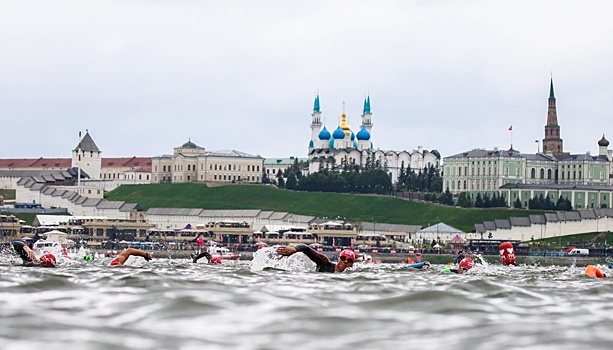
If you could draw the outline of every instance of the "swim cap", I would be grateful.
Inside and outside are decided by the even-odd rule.
[[[212,264],[222,264],[222,261],[220,257],[212,257],[209,263]]]
[[[122,264],[119,260],[115,259],[116,260],[111,261],[110,265],[113,266],[122,265]]]
[[[355,261],[355,253],[353,250],[349,249],[345,249],[340,253],[339,258],[341,257],[345,257],[347,259],[353,259],[351,260]]]
[[[424,261],[424,265],[431,266],[431,265],[428,261]]]
[[[45,254],[40,257],[40,261],[43,267],[55,267],[56,265],[56,260],[55,256],[49,253],[47,254]]]
[[[88,261],[92,261],[94,258],[95,257],[91,254],[88,254],[84,256],[84,260]]]
[[[474,265],[474,264],[473,260],[469,257],[465,257],[467,258],[462,259],[459,264],[459,268],[463,268],[463,269],[467,270],[471,269]]]

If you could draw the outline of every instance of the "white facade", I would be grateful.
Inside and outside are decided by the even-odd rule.
[[[309,174],[316,173],[320,168],[341,169],[346,165],[352,165],[365,166],[370,162],[374,161],[387,168],[393,183],[397,182],[402,169],[410,169],[418,173],[427,167],[432,166],[438,169],[440,162],[440,155],[437,150],[430,151],[424,150],[422,146],[412,152],[374,149],[371,139],[373,125],[369,96],[364,101],[363,113],[361,117],[361,124],[357,133],[353,132],[347,120],[347,115],[343,110],[338,127],[331,132],[322,122],[319,96],[316,96],[312,115],[311,132],[311,140],[309,144]]]

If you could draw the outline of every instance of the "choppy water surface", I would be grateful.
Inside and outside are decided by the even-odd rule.
[[[15,267],[16,259],[0,256],[0,349],[452,349],[490,349],[499,348],[544,349],[611,349],[613,338],[613,278],[591,279],[584,275],[582,268],[477,266],[467,275],[442,274],[443,265],[435,265],[430,271],[408,271],[400,264],[377,264],[357,266],[345,273],[337,274],[307,272],[309,266],[297,254],[283,267],[291,271],[264,270],[265,260],[226,262],[222,265],[193,264],[185,259],[156,259],[148,263],[133,257],[126,266],[110,267],[107,260],[63,262],[57,269]]]

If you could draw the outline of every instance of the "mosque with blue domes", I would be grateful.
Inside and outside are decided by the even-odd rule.
[[[361,119],[361,124],[357,133],[353,131],[348,123],[344,109],[341,115],[339,125],[331,132],[322,121],[322,112],[320,106],[320,98],[319,93],[315,98],[312,115],[311,130],[311,139],[309,143],[309,173],[313,173],[322,168],[341,170],[345,164],[364,166],[373,159],[386,166],[392,178],[392,183],[396,183],[401,170],[409,168],[417,172],[432,165],[438,169],[441,157],[438,151],[434,150],[430,151],[425,150],[420,146],[412,152],[375,149],[371,140],[372,131],[373,127],[370,96],[365,97]]]

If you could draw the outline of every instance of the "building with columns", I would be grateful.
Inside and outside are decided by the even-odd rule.
[[[392,183],[396,183],[402,169],[411,169],[418,172],[430,166],[439,167],[440,155],[437,150],[428,151],[419,146],[417,150],[407,151],[384,150],[375,148],[371,139],[373,126],[370,96],[365,97],[361,121],[357,134],[352,130],[349,124],[347,115],[343,109],[338,126],[331,133],[323,121],[319,95],[317,95],[314,102],[311,125],[311,138],[308,149],[309,173],[317,172],[321,168],[341,170],[346,164],[364,166],[373,160],[386,167],[392,179]]]
[[[200,182],[241,183],[261,183],[263,171],[263,158],[234,150],[208,151],[189,140],[179,147],[175,147],[172,155],[164,155],[151,158],[151,165],[152,183],[177,183]]]
[[[560,126],[558,122],[553,80],[551,78],[545,133],[542,143],[544,149],[536,154],[525,154],[513,149],[512,144],[510,150],[500,150],[496,148],[492,150],[476,149],[449,156],[444,158],[443,188],[448,189],[454,194],[465,192],[474,198],[478,193],[491,195],[495,193],[504,195],[510,206],[518,197],[525,207],[535,193],[548,195],[556,201],[560,195],[571,200],[577,208],[591,207],[595,204],[604,207],[609,207],[611,203],[602,198],[611,196],[603,194],[600,200],[585,201],[585,195],[590,195],[590,187],[596,192],[603,192],[613,184],[613,151],[608,149],[609,142],[603,134],[598,143],[598,155],[584,154],[572,154],[564,150]],[[571,191],[579,189],[580,194]],[[510,191],[513,187],[518,191]]]

